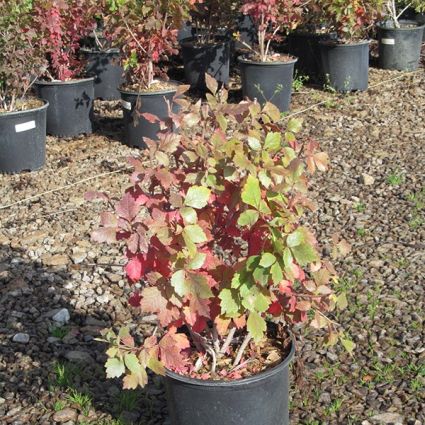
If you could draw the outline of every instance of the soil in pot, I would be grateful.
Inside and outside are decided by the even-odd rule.
[[[348,43],[344,44],[333,41],[319,41],[322,69],[322,79],[324,83],[339,92],[362,91],[366,90],[368,86],[369,56],[369,41],[363,41],[355,43]]]
[[[22,171],[32,171],[37,170],[43,167],[45,163],[46,125],[46,113],[49,103],[38,99],[30,99],[17,106],[17,110],[13,112],[5,112],[0,109],[0,173],[18,173]]]
[[[94,92],[94,77],[67,81],[44,81],[40,80],[35,83],[37,93],[40,98],[48,101],[50,105],[47,114],[47,133],[54,136],[61,137],[73,137],[84,133],[88,134],[92,133],[92,123]]]
[[[205,72],[212,76],[220,83],[226,85],[229,80],[230,58],[230,41],[228,37],[224,36],[215,36],[211,42],[204,43],[200,42],[200,38],[196,36],[194,37],[182,40],[181,45],[181,52],[183,59],[185,74],[186,78],[192,89],[206,91],[205,76]]]
[[[230,380],[206,380],[190,378],[167,370],[165,382],[168,405],[172,425],[260,425],[289,425],[289,410],[288,406],[289,392],[289,366],[293,359],[295,350],[293,339],[286,356],[283,360],[259,373],[242,379]]]
[[[400,21],[401,28],[395,28],[392,22],[388,21],[385,23],[378,25],[379,56],[378,60],[379,68],[403,71],[412,71],[417,69],[419,65],[422,42],[425,24],[420,25],[415,21]]]
[[[124,131],[124,143],[130,146],[145,148],[146,146],[143,140],[146,137],[156,141],[160,127],[158,123],[153,123],[147,120],[140,114],[149,113],[158,117],[164,121],[168,116],[168,108],[166,100],[171,102],[177,90],[178,83],[170,81],[158,84],[154,84],[150,91],[142,91],[135,87],[121,87],[119,90],[121,97],[121,102],[123,111]]]
[[[109,49],[105,50],[91,49],[81,49],[80,52],[87,62],[86,69],[86,75],[94,77],[94,88],[95,98],[106,100],[116,100],[120,99],[120,93],[118,89],[123,82],[123,69],[120,63],[120,53],[119,49]]]
[[[273,103],[283,112],[288,111],[291,99],[294,68],[297,59],[291,56],[283,55],[277,55],[271,62],[262,62],[243,57],[239,57],[239,62],[241,71],[242,89],[243,96],[252,99],[257,99],[259,103],[263,105],[267,102]]]

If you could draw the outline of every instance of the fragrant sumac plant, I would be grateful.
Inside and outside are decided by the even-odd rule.
[[[108,35],[122,49],[123,64],[126,74],[127,84],[136,89],[144,90],[149,89],[157,77],[167,80],[166,68],[164,64],[168,59],[170,55],[177,54],[177,40],[178,26],[187,15],[190,3],[179,0],[148,0],[144,1],[136,0],[119,1],[115,0],[106,0],[105,23],[108,29]]]
[[[167,369],[202,379],[236,379],[259,371],[268,366],[262,362],[249,368],[247,360],[262,351],[267,352],[268,322],[289,328],[294,324],[307,322],[315,328],[327,328],[327,342],[333,345],[340,337],[349,350],[353,347],[326,313],[346,303],[345,297],[334,293],[329,284],[336,279],[335,270],[329,262],[320,259],[316,240],[311,230],[300,222],[306,211],[315,209],[307,195],[309,174],[327,167],[328,158],[313,141],[297,142],[295,134],[300,130],[301,122],[293,119],[284,125],[278,108],[268,102],[262,109],[258,103],[247,101],[237,104],[227,104],[227,90],[218,91],[218,82],[207,76],[207,84],[211,92],[206,101],[193,104],[179,97],[174,98],[182,109],[177,113],[170,112],[170,120],[175,130],[159,132],[159,142],[146,140],[148,151],[146,155],[155,166],[146,166],[146,161],[132,159],[131,185],[116,203],[103,193],[90,193],[88,198],[99,197],[109,200],[113,209],[102,214],[100,228],[93,233],[94,241],[110,243],[120,241],[125,244],[126,263],[125,271],[130,283],[136,285],[129,301],[141,314],[157,314],[159,331],[138,343],[125,327],[117,334],[111,330],[104,332],[104,340],[110,344],[106,366],[108,377],[118,377],[125,374],[124,388],[134,388],[147,382],[146,368],[161,374]],[[344,251],[348,248],[344,242],[337,242],[336,251]]]
[[[425,2],[422,0],[403,0],[399,1],[393,0],[384,0],[386,11],[388,12],[388,16],[391,20],[396,28],[400,28],[401,26],[399,20],[403,13],[410,8],[414,9],[418,13],[425,12]]]
[[[278,40],[281,38],[279,33],[295,29],[301,21],[302,9],[301,0],[261,0],[257,1],[251,0],[244,0],[241,10],[244,15],[249,15],[255,24],[258,30],[258,45],[256,49],[253,49],[252,46],[246,46],[251,49],[261,62],[266,62],[270,60],[270,43],[274,40]]]
[[[35,80],[41,73],[45,65],[44,55],[37,46],[38,42],[38,35],[32,24],[31,2],[27,0],[0,0],[1,15],[0,16],[0,110],[9,111],[13,111],[18,108],[17,102],[24,99]]]
[[[65,81],[81,77],[85,63],[79,57],[80,40],[90,34],[96,26],[96,22],[94,16],[94,8],[95,0],[33,0],[33,18],[35,23],[35,27],[40,36],[40,47],[46,54],[48,61],[48,67],[45,73],[44,77],[49,79]]]

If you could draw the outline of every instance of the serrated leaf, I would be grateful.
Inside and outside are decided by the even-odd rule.
[[[180,213],[183,219],[185,224],[196,224],[197,222],[197,215],[196,210],[190,207],[184,207],[180,209]]]
[[[279,263],[277,262],[275,262],[272,266],[270,270],[272,279],[274,284],[278,285],[283,279],[283,275],[281,267]]]
[[[295,230],[295,231],[288,235],[287,240],[287,245],[292,248],[299,245],[304,241],[305,237],[304,233],[301,228],[299,228]]]
[[[301,130],[302,126],[302,120],[293,118],[291,118],[288,122],[287,127],[288,131],[295,133],[299,132]]]
[[[251,175],[249,175],[242,191],[242,201],[247,204],[252,206],[258,209],[260,204],[261,198],[261,192],[259,180]]]
[[[339,310],[344,310],[348,305],[347,297],[345,292],[343,292],[339,294],[336,299],[336,304]]]
[[[118,378],[124,374],[125,372],[125,366],[123,361],[117,358],[109,358],[105,364],[106,370],[106,374],[108,378]]]
[[[165,374],[165,370],[164,366],[159,360],[152,357],[150,357],[147,362],[147,367],[155,373],[155,374],[164,376]]]
[[[294,256],[297,262],[300,266],[304,266],[308,264],[316,261],[319,259],[316,250],[310,245],[306,244],[302,244],[291,248],[292,253]]]
[[[252,150],[257,151],[261,150],[261,143],[257,138],[250,136],[248,136],[247,141],[249,146]]]
[[[127,353],[129,354],[125,354],[124,359],[125,366],[134,374],[136,375],[140,373],[141,367],[140,363],[136,355],[132,353]]]
[[[204,253],[197,252],[195,256],[188,264],[188,268],[194,270],[202,268],[203,264],[204,265],[206,257],[206,254]]]
[[[215,95],[217,93],[218,89],[218,83],[212,76],[207,73],[205,73],[205,80],[206,86],[211,93]]]
[[[342,338],[340,339],[341,343],[345,349],[349,354],[353,354],[352,353],[357,345],[352,341],[350,339],[344,338]]]
[[[236,291],[226,288],[220,292],[219,297],[221,301],[220,303],[221,309],[221,313],[230,318],[235,317],[239,315],[240,304],[239,304]]]
[[[191,186],[187,192],[184,204],[187,206],[192,207],[198,209],[202,209],[207,205],[211,192],[208,188],[200,186]]]
[[[269,133],[268,133],[265,140],[264,149],[267,150],[272,151],[276,151],[280,149],[281,145],[281,134],[277,132],[271,132]]]
[[[259,217],[259,212],[255,210],[245,210],[239,217],[237,222],[239,226],[247,226],[251,227],[258,221]]]
[[[171,278],[171,284],[174,288],[177,294],[181,296],[184,296],[186,292],[185,283],[185,271],[183,270],[179,270],[175,272],[174,273]]]
[[[196,225],[189,225],[185,227],[183,231],[184,235],[188,237],[194,244],[201,243],[208,241],[205,233],[201,227],[199,225],[195,224]]]
[[[272,254],[267,252],[262,254],[261,259],[259,265],[265,268],[271,267],[276,261],[276,257]]]
[[[266,324],[265,320],[261,317],[261,315],[256,312],[250,312],[247,322],[247,329],[256,343],[260,342],[263,338],[266,330]]]

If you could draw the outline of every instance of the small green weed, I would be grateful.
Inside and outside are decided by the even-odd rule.
[[[335,399],[325,410],[325,411],[328,416],[336,413],[341,409],[343,402],[343,400],[341,399]]]
[[[90,396],[86,394],[79,392],[75,389],[71,389],[69,394],[68,395],[67,399],[71,402],[77,405],[81,410],[84,415],[87,416],[92,405],[92,400]]]
[[[131,411],[135,409],[138,405],[140,400],[140,394],[138,391],[130,390],[123,390],[118,394],[115,404],[115,411],[119,413],[126,411]]]
[[[68,333],[68,328],[63,326],[56,326],[51,329],[51,335],[62,340]]]
[[[58,400],[54,402],[53,406],[53,410],[56,412],[63,410],[66,406],[66,404],[65,402],[61,400]]]
[[[309,80],[309,76],[300,74],[296,70],[292,86],[294,91],[296,92],[300,91]]]
[[[359,202],[355,204],[354,207],[357,212],[362,213],[366,210],[366,204],[362,202]]]
[[[71,386],[76,377],[80,374],[80,370],[79,370],[78,366],[72,363],[64,363],[56,362],[54,365],[54,370],[56,379],[56,383],[58,386],[63,388]]]
[[[397,170],[387,176],[387,183],[392,186],[400,186],[405,180],[405,176],[398,171]]]

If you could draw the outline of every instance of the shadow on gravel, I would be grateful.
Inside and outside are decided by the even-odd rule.
[[[94,340],[102,329],[110,325],[108,312],[104,309],[93,309],[97,314],[88,315],[75,309],[75,286],[81,283],[72,276],[72,266],[44,266],[38,261],[30,261],[26,250],[0,245],[0,416],[2,424],[55,424],[54,415],[65,414],[76,423],[117,424],[140,423],[141,417],[160,417],[163,403],[157,396],[162,393],[160,381],[147,391],[121,391],[121,385],[118,381],[106,380],[103,365],[105,361],[104,345]]]

